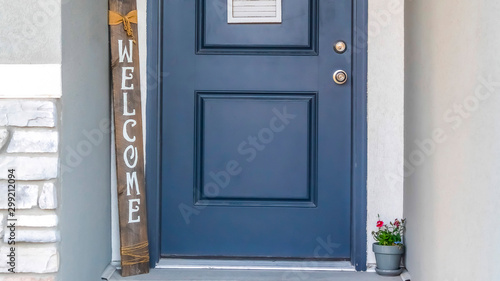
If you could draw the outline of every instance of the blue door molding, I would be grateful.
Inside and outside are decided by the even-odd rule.
[[[368,0],[353,0],[353,38],[352,61],[353,73],[352,130],[353,134],[352,139],[352,168],[351,172],[352,180],[352,201],[351,205],[352,213],[351,230],[352,235],[351,250],[351,262],[355,267],[357,271],[366,271],[367,247],[367,173],[367,68],[368,34]]]
[[[352,130],[352,186],[351,190],[352,194],[351,205],[352,212],[351,262],[358,271],[366,271],[367,240],[366,233],[367,201],[366,183],[367,133],[367,14],[368,5],[367,0],[353,0],[353,46],[351,53],[353,71]],[[151,267],[154,267],[160,258],[160,244],[161,214],[160,209],[161,187],[161,126],[162,114],[161,110],[162,98],[162,78],[168,76],[168,70],[163,70],[161,65],[162,35],[160,27],[162,23],[162,0],[148,0],[148,15],[147,22],[148,26],[147,41],[148,46],[147,73],[147,82],[148,88],[146,110],[146,175],[148,210],[148,225]]]

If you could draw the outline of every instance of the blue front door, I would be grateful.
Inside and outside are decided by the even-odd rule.
[[[350,54],[352,26],[352,4],[350,0],[282,0],[282,22],[268,23],[228,23],[227,0],[165,0],[163,4],[163,45],[162,58],[163,70],[162,121],[161,256],[166,257],[194,257],[313,258],[350,259],[351,238],[351,76],[344,85],[336,84],[331,77],[336,70],[344,70],[349,76],[351,72]],[[338,53],[333,48],[338,41],[345,41],[348,51]],[[246,0],[228,0],[244,6]],[[325,243],[327,251],[317,249]]]

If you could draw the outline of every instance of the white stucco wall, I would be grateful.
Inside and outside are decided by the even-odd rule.
[[[111,219],[109,182],[111,176],[109,156],[111,152],[110,143],[110,94],[109,89],[110,69],[107,1],[61,0],[62,41],[62,87],[63,91],[61,101],[61,149],[60,160],[62,188],[60,194],[61,207],[59,211],[61,236],[60,250],[61,254],[61,266],[56,280],[61,281],[71,280],[88,281],[100,280],[101,275],[111,259],[111,233],[110,229]],[[28,280],[45,280],[41,278]],[[44,2],[53,0],[38,0]]]
[[[20,0],[16,1],[4,0],[0,0],[0,63],[17,64],[52,64],[61,62],[61,0]]]
[[[378,0],[369,2],[369,28],[368,41],[369,45],[368,68],[368,212],[368,263],[375,263],[371,247],[371,231],[374,230],[377,214],[386,219],[392,219],[403,216],[403,131],[404,97],[404,0]],[[138,0],[140,49],[142,93],[143,97],[143,107],[145,106],[146,90],[146,62],[147,56],[146,47],[146,0]],[[116,179],[112,176],[113,220],[113,259],[115,263],[120,260],[119,249],[119,237],[116,195]],[[143,108],[143,113],[147,112]]]
[[[60,98],[62,93],[61,86],[61,0],[22,0],[16,1],[0,0],[0,80],[2,87],[0,98]]]
[[[368,53],[368,140],[367,213],[367,237],[368,263],[375,263],[372,247],[373,240],[371,233],[375,228],[378,213],[384,222],[403,217],[403,161],[404,137],[404,0],[376,0],[369,2]]]
[[[489,1],[420,0],[408,2],[406,9],[406,32],[407,36],[406,53],[406,103],[405,158],[408,165],[405,181],[405,214],[408,219],[407,244],[407,266],[414,281],[443,281],[500,280],[500,268],[498,264],[500,253],[500,245],[497,240],[500,236],[500,121],[500,58],[498,54],[500,47],[500,1]]]

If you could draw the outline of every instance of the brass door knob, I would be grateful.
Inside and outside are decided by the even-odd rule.
[[[342,70],[337,70],[333,75],[333,79],[335,83],[341,85],[346,83],[348,79],[348,76],[346,72]]]

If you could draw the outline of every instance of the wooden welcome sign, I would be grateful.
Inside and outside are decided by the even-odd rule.
[[[116,152],[117,179],[121,253],[122,276],[128,276],[149,273],[149,260],[144,170],[144,158],[141,101],[138,40],[136,0],[109,0],[109,13],[112,81],[112,91],[114,106],[114,116]]]

